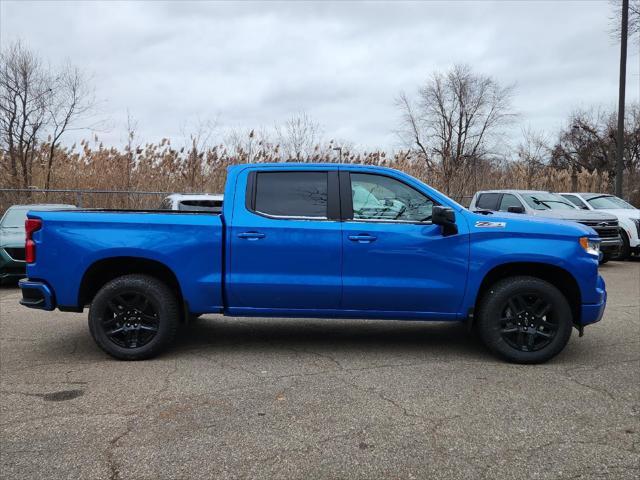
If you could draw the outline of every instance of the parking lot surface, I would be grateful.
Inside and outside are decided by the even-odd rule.
[[[89,335],[85,314],[36,312],[19,306],[17,288],[0,289],[0,454],[2,478],[155,479],[186,478],[346,478],[627,479],[640,477],[640,262],[612,262],[602,267],[610,296],[604,320],[589,328],[581,339],[575,331],[565,351],[548,364],[536,366],[509,365],[493,358],[461,325],[411,322],[332,320],[246,319],[209,316],[181,330],[175,347],[157,359],[141,362],[116,362],[97,349]]]

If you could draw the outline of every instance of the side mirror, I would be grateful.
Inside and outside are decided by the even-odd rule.
[[[449,207],[438,206],[434,206],[432,212],[432,223],[438,225],[442,225],[442,232],[444,236],[452,235],[458,233],[458,229],[455,220],[455,213],[453,209]]]
[[[520,206],[511,206],[509,207],[508,208],[508,212],[511,213],[521,214],[525,213],[525,211],[524,207]]]

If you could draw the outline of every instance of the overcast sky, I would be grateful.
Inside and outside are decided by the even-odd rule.
[[[123,143],[127,108],[138,123],[140,136],[147,142],[170,136],[178,144],[184,128],[201,121],[216,120],[221,129],[270,127],[303,110],[323,126],[324,137],[347,140],[364,149],[400,147],[394,131],[400,118],[393,101],[402,90],[413,94],[433,71],[447,69],[455,63],[468,63],[478,72],[491,75],[504,84],[516,83],[514,106],[522,123],[551,133],[563,125],[572,109],[594,105],[615,108],[617,96],[619,48],[609,37],[611,6],[607,1],[417,2],[350,2],[190,2],[37,2],[0,0],[0,39],[3,45],[20,37],[43,58],[54,64],[68,59],[92,76],[101,116],[108,119],[110,128],[99,136],[108,144]],[[630,44],[627,103],[640,99],[638,44]]]

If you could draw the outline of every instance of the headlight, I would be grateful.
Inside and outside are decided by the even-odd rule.
[[[599,256],[600,246],[600,240],[589,239],[588,237],[581,237],[579,240],[580,245],[583,247],[586,252],[590,254],[595,256]]]

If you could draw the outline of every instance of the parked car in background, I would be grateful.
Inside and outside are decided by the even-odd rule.
[[[619,222],[623,244],[620,253],[619,259],[626,259],[632,254],[640,255],[640,210],[620,198],[610,194],[592,193],[561,193],[560,195],[571,202],[577,207],[584,210],[594,210],[615,215]]]
[[[222,213],[167,211],[112,211],[28,212],[27,236],[35,246],[28,254],[28,279],[21,280],[22,304],[32,308],[81,312],[89,304],[89,329],[98,346],[116,358],[133,360],[154,357],[172,342],[180,320],[204,313],[220,313],[233,316],[349,318],[465,321],[474,325],[488,349],[512,362],[537,363],[550,359],[564,348],[575,326],[579,331],[602,318],[606,302],[605,284],[598,271],[599,239],[594,230],[576,223],[524,216],[474,213],[409,175],[380,166],[296,163],[236,165],[229,168]],[[78,252],[83,254],[61,256],[59,252]]]
[[[222,211],[223,199],[223,194],[173,194],[166,197],[163,200],[159,208],[163,210],[196,211],[206,211],[215,213],[219,213]]]
[[[0,221],[0,283],[15,281],[25,276],[26,265],[25,260],[25,222],[27,212],[31,210],[36,211],[70,209],[77,208],[73,205],[59,204],[35,204],[31,205],[15,205],[9,208],[2,217]]]
[[[488,210],[524,214],[577,222],[593,228],[601,239],[602,262],[604,263],[620,253],[623,243],[619,230],[619,225],[616,216],[609,213],[581,210],[574,206],[571,202],[559,195],[548,191],[518,190],[493,190],[477,192],[470,203],[470,210]]]

